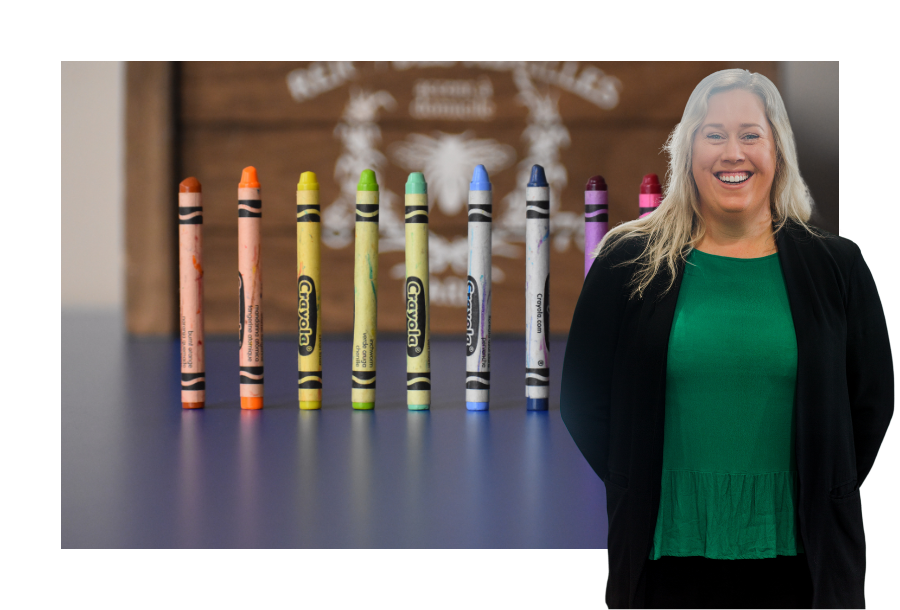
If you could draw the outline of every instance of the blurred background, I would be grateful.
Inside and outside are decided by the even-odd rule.
[[[797,141],[801,169],[817,205],[812,223],[838,234],[838,62],[314,62],[262,63],[62,62],[62,311],[114,313],[133,335],[173,334],[177,312],[177,183],[194,175],[203,183],[207,333],[233,333],[236,329],[236,189],[243,166],[257,166],[263,191],[263,255],[266,333],[294,333],[296,326],[296,262],[294,208],[297,178],[303,170],[318,173],[323,211],[324,332],[339,335],[352,329],[352,242],[354,189],[361,169],[375,168],[381,188],[379,330],[403,331],[403,185],[409,171],[424,171],[429,185],[431,212],[432,332],[461,335],[465,330],[466,198],[473,165],[485,163],[494,185],[494,332],[513,335],[524,333],[524,186],[532,163],[544,165],[551,185],[553,333],[566,335],[583,276],[582,191],[589,176],[603,174],[609,187],[611,225],[636,218],[640,177],[653,171],[664,181],[666,160],[660,151],[695,85],[709,73],[733,66],[763,73],[776,83],[785,101]]]

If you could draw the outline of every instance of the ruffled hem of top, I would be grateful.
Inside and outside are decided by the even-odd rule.
[[[700,556],[717,559],[745,559],[770,558],[779,555],[794,555],[804,552],[799,533],[797,502],[799,489],[797,471],[787,471],[758,474],[713,473],[681,470],[663,470],[659,514],[654,535],[650,558],[657,559],[661,556]]]

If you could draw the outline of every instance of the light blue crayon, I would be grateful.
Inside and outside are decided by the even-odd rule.
[[[490,375],[491,282],[492,185],[483,165],[477,165],[474,171],[470,185],[468,208],[468,248],[466,382],[466,408],[471,411],[484,411],[489,409]]]

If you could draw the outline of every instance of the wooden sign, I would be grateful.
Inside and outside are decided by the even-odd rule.
[[[485,164],[493,184],[493,332],[522,334],[525,326],[524,191],[532,164],[544,165],[551,188],[551,327],[553,333],[566,334],[583,280],[583,190],[588,177],[601,173],[609,186],[610,226],[638,217],[638,190],[644,174],[654,172],[664,179],[667,158],[660,151],[698,81],[714,71],[735,66],[761,72],[777,83],[775,62],[733,64],[721,62],[643,63],[566,62],[332,62],[261,63],[182,63],[155,80],[172,87],[173,161],[178,173],[170,177],[173,228],[177,179],[194,175],[203,183],[207,333],[231,333],[237,330],[237,186],[243,166],[256,165],[263,191],[263,281],[266,332],[296,333],[296,283],[295,192],[300,172],[315,171],[319,178],[323,214],[322,291],[324,333],[349,333],[352,329],[354,200],[359,173],[368,167],[376,172],[381,191],[378,323],[382,332],[403,332],[405,325],[403,298],[403,186],[410,171],[424,171],[429,193],[432,334],[464,334],[467,255],[466,194],[474,165]],[[176,299],[171,283],[158,295],[134,267],[149,263],[148,239],[136,234],[144,249],[129,248],[129,327],[136,332],[169,332],[175,327],[160,312],[171,311],[171,304],[152,307],[154,299]],[[149,86],[129,76],[129,138],[140,131],[141,118],[133,116],[131,95]],[[150,212],[130,210],[136,205],[148,205],[129,187],[129,235],[139,232],[131,223]],[[141,178],[140,169],[129,166],[129,177]]]

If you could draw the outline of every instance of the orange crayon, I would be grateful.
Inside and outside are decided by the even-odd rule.
[[[202,204],[201,185],[196,178],[190,177],[180,183],[178,202],[180,303],[181,367],[182,405],[184,409],[203,408],[205,403],[205,374],[203,300],[202,237]]]
[[[261,198],[256,169],[251,166],[243,169],[241,181],[238,186],[238,236],[239,298],[240,306],[239,339],[240,388],[241,408],[254,410],[263,408],[264,374],[263,343],[262,279],[260,251]]]

